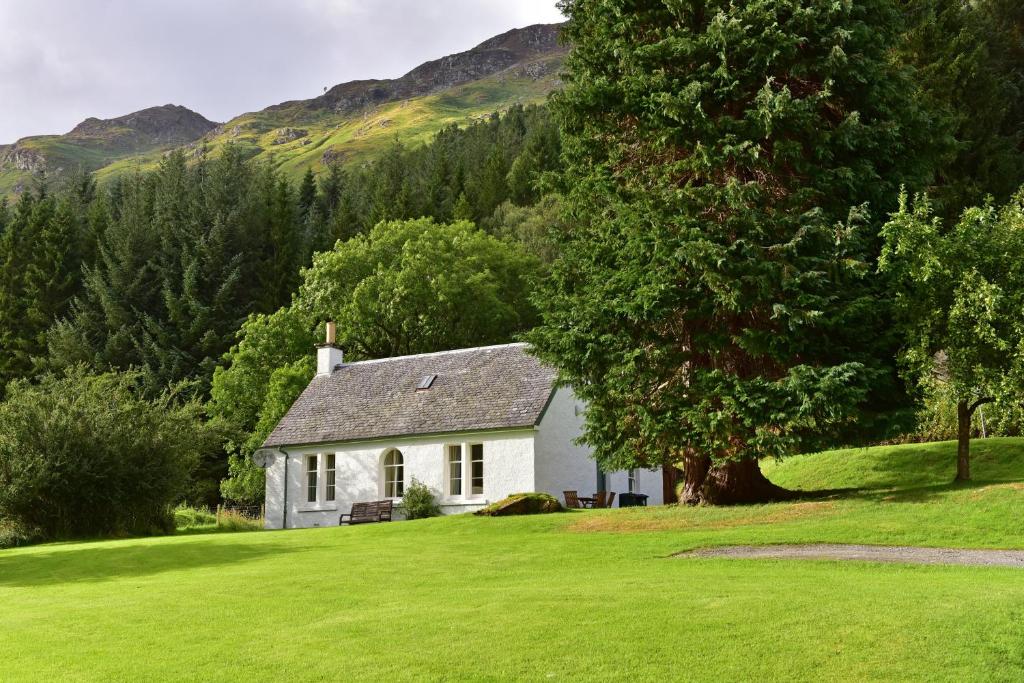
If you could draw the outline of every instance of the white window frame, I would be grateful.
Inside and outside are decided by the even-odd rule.
[[[627,470],[627,489],[629,493],[636,493],[637,487],[637,471],[634,467]]]
[[[465,493],[464,449],[462,443],[457,444],[447,444],[445,448],[445,470],[446,488],[447,492],[450,497],[463,497]],[[457,492],[455,485],[457,481],[458,487]],[[453,458],[457,455],[457,459]]]
[[[464,485],[467,498],[480,498],[485,495],[486,479],[486,474],[484,444],[480,442],[466,444],[464,451],[468,456],[464,458],[466,467],[464,474]],[[473,464],[479,461],[481,470],[480,483],[480,491],[476,492],[474,484]],[[480,459],[475,461],[473,451],[478,446],[480,450]]]
[[[323,498],[325,502],[330,503],[336,502],[337,494],[337,453],[327,453],[323,459],[324,469],[324,474],[323,478],[324,486],[324,493]]]
[[[381,471],[382,475],[381,479],[383,486],[383,497],[393,499],[401,499],[404,494],[404,455],[398,448],[389,448],[383,454],[381,460]],[[401,461],[396,465],[388,465],[388,459],[392,454],[396,454]],[[389,470],[398,469],[399,476],[393,480],[389,478]],[[399,495],[390,495],[395,492]]]
[[[305,457],[305,502],[308,504],[315,504],[319,502],[320,498],[320,466],[321,458],[319,453],[315,454],[307,454]]]

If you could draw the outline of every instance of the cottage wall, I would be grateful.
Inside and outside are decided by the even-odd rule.
[[[589,446],[574,444],[575,440],[583,433],[585,406],[567,386],[557,390],[542,418],[536,436],[536,490],[547,492],[563,500],[563,491],[574,490],[581,495],[589,496],[599,489],[599,477],[597,465],[591,456],[592,451]],[[636,483],[635,492],[649,495],[648,505],[662,504],[662,478],[660,470],[641,470],[636,471]],[[619,493],[628,491],[628,472],[620,471],[605,474],[604,490]]]
[[[636,484],[634,492],[648,495],[647,505],[659,505],[663,503],[663,476],[660,468],[653,470],[637,468],[635,472],[635,480]],[[619,493],[628,492],[628,471],[618,471],[607,474],[607,490]]]
[[[570,388],[564,387],[556,390],[546,409],[537,430],[536,443],[536,477],[535,490],[549,493],[561,499],[564,490],[575,490],[586,496],[596,490],[598,475],[596,463],[590,456],[591,448],[572,443],[582,432],[584,418],[582,401],[578,401]]]
[[[286,447],[288,475],[287,506],[283,504],[283,484],[285,477],[285,457],[279,454],[267,470],[266,528],[292,528],[338,525],[339,514],[349,512],[353,502],[384,499],[383,458],[389,450],[396,449],[403,455],[404,485],[409,486],[414,478],[430,487],[435,492],[445,514],[472,511],[512,493],[533,490],[534,477],[534,429],[499,432],[482,432],[423,437],[407,437],[369,442],[301,447]],[[484,492],[482,496],[469,496],[469,480],[464,476],[464,496],[448,496],[448,444],[483,444],[484,466]],[[336,454],[336,501],[325,501],[323,467],[322,463],[317,503],[307,501],[307,456],[321,454],[321,464],[328,453]],[[469,450],[464,446],[464,458],[468,460]]]

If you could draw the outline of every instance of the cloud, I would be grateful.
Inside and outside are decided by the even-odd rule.
[[[332,85],[352,79],[397,77],[426,60],[468,49],[489,37],[514,27],[562,20],[552,0],[247,0],[37,0],[0,3],[0,142],[11,142],[25,135],[63,133],[88,116],[108,118],[158,104],[183,104],[218,122],[286,100],[313,97]]]

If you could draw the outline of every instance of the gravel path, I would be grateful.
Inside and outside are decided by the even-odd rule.
[[[680,558],[780,559],[817,560],[844,560],[916,564],[945,565],[999,566],[1024,568],[1024,550],[997,550],[858,545],[828,544],[808,544],[803,545],[732,546],[683,552],[674,556]]]

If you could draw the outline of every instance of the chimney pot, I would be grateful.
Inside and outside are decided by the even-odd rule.
[[[343,366],[343,352],[336,344],[336,326],[334,322],[326,322],[326,339],[325,343],[317,345],[317,376],[323,376],[330,375],[334,371]]]

